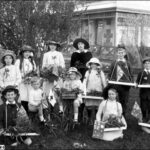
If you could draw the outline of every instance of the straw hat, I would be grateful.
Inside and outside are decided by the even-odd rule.
[[[100,67],[102,67],[102,65],[99,60],[100,59],[98,59],[94,57],[92,58],[87,62],[86,66],[89,68],[90,68],[91,63],[95,63],[96,64]]]
[[[5,64],[4,60],[5,56],[9,56],[7,55],[12,56],[13,60],[13,64],[14,64],[16,57],[14,52],[10,50],[6,50],[3,55],[1,61],[4,65]]]
[[[11,90],[14,91],[18,96],[19,94],[19,90],[15,88],[17,87],[13,86],[9,85],[11,86],[7,86],[2,92],[2,96],[6,95],[7,91]]]
[[[79,38],[77,39],[73,42],[73,46],[77,49],[79,49],[78,46],[79,41],[80,42],[84,43],[85,47],[83,48],[88,49],[89,48],[89,44],[85,39]]]
[[[28,45],[23,45],[20,52],[20,55],[22,55],[22,53],[26,51],[30,51],[30,52],[34,53],[34,51],[32,47]]]
[[[82,77],[81,73],[77,70],[78,69],[74,67],[70,67],[67,73],[69,75],[73,72],[75,72],[79,78],[80,80]]]
[[[57,45],[55,46],[60,47],[60,44],[59,43],[54,41],[49,40],[45,43],[48,45]]]
[[[147,61],[149,61],[150,63],[150,57],[146,57],[142,59],[143,64]]]

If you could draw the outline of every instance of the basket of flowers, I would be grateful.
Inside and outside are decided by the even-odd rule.
[[[63,89],[61,91],[62,95],[62,99],[75,99],[76,98],[78,93],[80,93],[82,92],[78,89],[71,90]]]
[[[101,139],[104,140],[109,141],[113,141],[115,139],[124,137],[123,136],[123,132],[122,134],[123,130],[125,130],[127,128],[126,123],[124,117],[121,118],[113,115],[110,115],[108,119],[102,122],[102,121],[100,122],[96,120],[94,124],[93,134],[93,138]]]

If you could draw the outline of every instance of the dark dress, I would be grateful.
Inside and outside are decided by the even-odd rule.
[[[80,52],[74,52],[71,57],[71,60],[70,67],[76,67],[78,70],[82,75],[81,81],[83,81],[83,80],[85,73],[88,69],[86,66],[86,64],[92,57],[92,53],[88,51],[87,52],[83,52],[79,53]]]
[[[140,104],[142,112],[143,118],[146,122],[147,121],[150,119],[150,88],[140,88],[139,94],[140,98]],[[138,83],[136,84],[149,84],[150,86],[150,73],[147,73],[146,71],[142,71],[138,74],[137,78],[136,82]],[[147,115],[148,112],[148,117]]]
[[[108,76],[108,79],[112,81],[117,81],[117,66],[119,66],[122,70],[124,73],[120,79],[119,82],[131,82],[129,83],[133,82],[133,77],[131,72],[131,68],[129,62],[116,61],[112,63],[110,69]],[[127,105],[129,97],[129,94],[130,86],[122,85],[112,84],[108,84],[108,86],[104,89],[103,94],[103,95],[106,100],[108,97],[108,90],[111,88],[113,88],[117,90],[119,96],[119,100],[122,105],[123,109],[123,114],[124,116],[127,108]]]

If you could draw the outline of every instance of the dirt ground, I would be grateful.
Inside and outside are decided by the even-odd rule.
[[[6,149],[25,149],[29,150],[34,149],[38,150],[53,149],[75,149],[74,144],[74,143],[78,142],[76,143],[82,144],[83,147],[78,148],[81,149],[129,149],[127,150],[136,149],[148,149],[150,148],[150,144],[149,139],[150,139],[150,135],[149,135],[141,130],[140,126],[138,126],[137,121],[131,114],[132,107],[136,99],[139,103],[138,93],[138,89],[132,88],[131,87],[130,93],[130,97],[128,105],[128,112],[126,116],[126,119],[128,126],[127,130],[124,131],[124,135],[123,139],[118,139],[114,141],[110,142],[94,139],[92,138],[93,126],[89,126],[85,124],[82,124],[79,128],[74,130],[67,133],[65,133],[59,129],[56,131],[57,137],[56,137],[52,134],[44,133],[38,137],[36,137],[32,138],[33,142],[31,146],[27,146],[23,144],[22,144],[17,147],[13,148],[9,146],[6,146]]]

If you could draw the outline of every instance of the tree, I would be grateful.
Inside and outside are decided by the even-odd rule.
[[[16,1],[2,1],[0,4],[0,40],[2,45],[5,49],[9,49],[14,50],[17,54],[22,45],[26,43],[37,49],[37,47],[44,46],[45,41],[49,39],[58,41],[62,43],[66,41],[70,31],[77,29],[75,26],[77,26],[73,20],[72,22],[73,13],[76,1],[68,0],[62,1],[64,0],[50,1],[52,0],[46,1],[37,1],[39,0],[25,1],[20,0]]]

